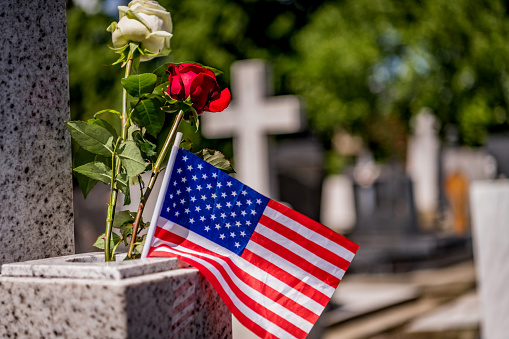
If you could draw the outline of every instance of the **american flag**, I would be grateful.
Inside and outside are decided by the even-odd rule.
[[[199,269],[218,292],[232,313],[242,324],[262,338],[305,338],[319,317],[339,283],[359,246],[322,225],[287,207],[262,195],[189,152],[179,148],[168,178],[162,205],[153,230],[153,238],[149,240],[148,257],[165,256],[177,257]]]

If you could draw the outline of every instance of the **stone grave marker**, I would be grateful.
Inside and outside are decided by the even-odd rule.
[[[276,173],[279,191],[278,199],[289,204],[296,210],[312,219],[316,220],[320,219],[321,192],[321,188],[325,170],[324,169],[325,155],[321,145],[312,137],[299,134],[294,134],[284,138],[279,138],[277,144],[270,153],[270,157],[273,170],[271,173]]]
[[[323,183],[322,196],[321,222],[337,232],[342,234],[350,232],[353,228],[356,222],[355,206],[353,186],[352,180],[346,175],[331,175],[326,178]]]
[[[302,128],[301,107],[298,97],[292,96],[283,96],[271,97],[272,80],[268,74],[268,66],[263,60],[247,60],[235,62],[232,66],[232,89],[233,99],[229,107],[219,114],[208,114],[203,116],[203,135],[208,138],[224,138],[233,137],[234,143],[234,159],[235,169],[237,173],[236,178],[264,195],[269,195],[274,198],[277,192],[271,192],[268,156],[269,146],[267,135],[294,133]]]
[[[502,175],[509,178],[509,154],[507,150],[509,146],[509,135],[505,134],[500,135],[491,135],[487,137],[486,144],[486,148],[487,152],[495,157],[497,164],[497,174]]]
[[[71,167],[71,142],[63,120],[69,120],[69,104],[66,27],[66,2],[62,0],[36,0],[28,2],[5,0],[0,7],[1,44],[4,52],[0,55],[0,82],[4,90],[0,100],[0,185],[2,189],[0,211],[0,261],[2,265],[0,277],[0,338],[8,337],[125,338],[211,337],[231,338],[231,315],[217,293],[197,270],[183,265],[175,258],[144,261],[122,261],[122,256],[116,263],[104,263],[104,254],[61,256],[74,253],[74,233]]]
[[[506,262],[509,255],[509,180],[494,180],[492,181],[473,181],[470,193],[470,200],[472,208],[472,216],[475,264],[477,276],[477,288],[480,298],[481,320],[481,333],[483,338],[506,338],[509,331],[509,293],[507,293],[507,281],[509,277],[509,267]]]
[[[416,208],[423,221],[427,224],[433,223],[436,213],[439,195],[439,164],[440,144],[437,131],[437,120],[429,110],[423,110],[413,119],[414,131],[414,135],[409,139],[407,157],[407,171],[414,184],[414,191]]]
[[[0,43],[2,50],[0,57],[0,83],[2,90],[0,97],[0,185],[0,264],[74,253],[74,232],[71,166],[71,141],[63,121],[70,119],[68,80],[66,21],[66,1],[42,0],[27,1],[5,0],[0,7]]]

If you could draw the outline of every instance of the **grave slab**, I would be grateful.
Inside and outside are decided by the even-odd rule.
[[[55,337],[78,338],[232,338],[231,315],[217,293],[199,272],[174,258],[150,258],[145,261],[137,260],[125,262],[105,263],[101,262],[102,254],[92,253],[17,264],[3,265],[0,284],[0,337],[51,338]]]
[[[360,282],[353,282],[343,281],[341,288],[337,289],[333,295],[331,300],[337,307],[323,315],[320,319],[320,325],[327,327],[347,321],[352,319],[399,305],[417,299],[420,295],[419,289],[414,286],[407,284],[392,283]]]
[[[71,142],[63,120],[69,120],[69,105],[66,18],[66,0],[41,0],[27,1],[5,0],[0,7],[0,43],[2,50],[0,57],[0,83],[2,90],[0,97],[0,180],[0,264],[74,253],[74,234],[71,165]]]
[[[509,278],[509,268],[506,261],[509,256],[509,180],[494,180],[492,181],[473,181],[471,189],[470,199],[472,210],[473,235],[474,243],[474,255],[477,277],[481,311],[481,329],[482,337],[491,339],[506,338],[509,331],[509,293],[507,293],[507,282]]]
[[[448,332],[478,331],[480,321],[479,300],[475,292],[471,292],[431,312],[427,315],[420,317],[412,322],[407,329],[407,333],[420,333],[437,334],[441,332]]]

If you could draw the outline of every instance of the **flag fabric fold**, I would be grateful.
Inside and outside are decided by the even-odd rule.
[[[153,233],[147,252],[149,257],[165,256],[176,257],[198,268],[218,292],[234,316],[246,327],[262,338],[305,338],[319,317],[339,283],[358,249],[358,245],[324,226],[285,206],[260,194],[186,150],[178,149],[166,187],[161,193],[162,205],[154,225],[150,225]]]

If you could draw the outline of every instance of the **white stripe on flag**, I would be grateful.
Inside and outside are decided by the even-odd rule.
[[[267,297],[263,294],[249,286],[240,279],[236,275],[225,261],[215,256],[192,250],[182,246],[179,246],[174,249],[193,255],[193,254],[207,258],[223,266],[226,272],[238,288],[256,302],[273,312],[285,318],[304,331],[309,332],[314,325],[296,314]]]
[[[315,277],[308,272],[304,270],[273,252],[269,249],[258,244],[254,242],[250,241],[245,248],[252,252],[266,259],[276,266],[279,267],[284,267],[284,270],[290,274],[298,279],[307,283],[328,297],[332,296],[332,295],[335,290],[336,289],[325,283],[320,279]],[[256,233],[258,228],[263,225],[258,224],[255,230]]]
[[[336,254],[351,263],[355,254],[343,247],[318,233],[317,233],[294,220],[271,208],[267,206],[263,214],[272,219],[294,231],[300,234],[304,237],[314,242]]]
[[[183,253],[177,250],[177,248],[173,249],[162,247],[157,249],[157,250],[171,253],[192,259],[202,265],[212,274],[216,277],[220,285],[219,287],[223,289],[224,293],[226,293],[237,309],[255,323],[262,327],[266,331],[280,338],[297,338],[292,335],[266,318],[253,311],[252,309],[243,303],[231,289],[220,272],[212,265],[206,261],[189,254]]]
[[[187,236],[187,241],[197,244],[219,255],[228,257],[232,260],[233,264],[250,276],[255,279],[260,280],[266,285],[293,300],[317,315],[321,314],[324,308],[325,307],[314,300],[275,277],[246,260],[225,248],[219,246],[213,242],[193,232],[189,232]],[[186,228],[176,224],[168,222],[169,223],[165,223],[165,229],[176,234],[182,234]],[[163,244],[167,244],[171,246],[171,243],[168,243],[160,239],[156,238],[153,243],[154,247]],[[159,220],[165,220],[167,219],[161,218]],[[166,226],[170,226],[170,228],[166,228]]]
[[[310,251],[282,235],[265,226],[259,223],[255,230],[256,232],[265,236],[275,242],[283,246],[294,253],[297,256],[301,257],[302,259],[312,263],[316,266],[340,279],[342,278],[345,273],[345,271],[338,266],[334,265],[318,256],[314,253]],[[308,274],[312,274],[310,271]]]

